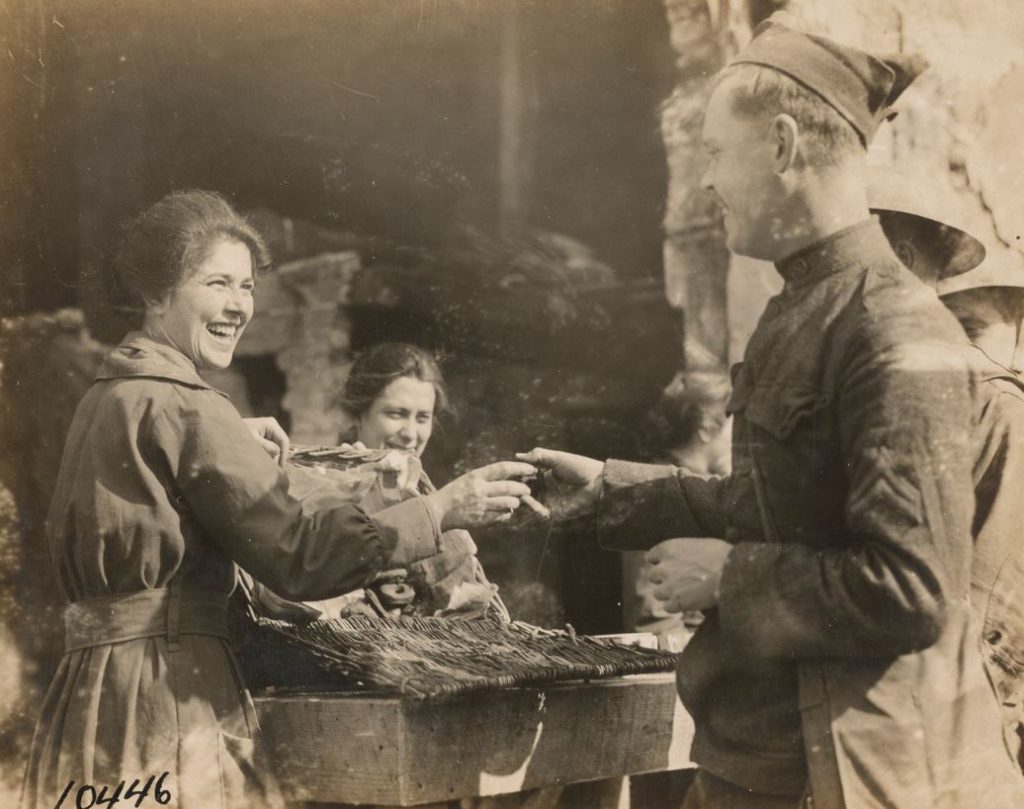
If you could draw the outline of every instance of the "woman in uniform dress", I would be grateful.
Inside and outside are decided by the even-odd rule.
[[[120,294],[138,311],[138,326],[110,353],[78,408],[69,431],[47,523],[48,550],[65,599],[65,651],[37,724],[22,794],[22,809],[52,809],[64,795],[64,806],[87,803],[99,789],[160,792],[158,802],[184,809],[237,809],[279,805],[280,797],[256,749],[257,727],[251,703],[228,642],[225,615],[239,566],[289,599],[324,599],[359,587],[379,572],[385,560],[410,564],[437,553],[442,532],[506,518],[528,492],[526,485],[505,478],[535,473],[530,464],[498,463],[466,474],[440,490],[369,514],[351,505],[306,514],[288,491],[287,478],[261,442],[286,440],[273,419],[246,423],[227,399],[201,379],[200,370],[226,368],[253,312],[253,288],[270,258],[261,237],[216,193],[190,191],[171,193],[132,222],[114,268]]]

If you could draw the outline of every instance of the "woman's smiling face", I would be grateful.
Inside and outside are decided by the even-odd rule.
[[[370,407],[358,420],[358,439],[370,448],[390,448],[413,452],[418,456],[422,455],[432,433],[436,392],[433,384],[410,376],[403,376],[391,382],[381,392]]]
[[[165,301],[152,305],[147,310],[142,331],[150,337],[173,347],[188,357],[200,369],[224,369],[230,365],[235,347],[253,312],[253,290],[255,285],[249,248],[240,241],[223,239],[214,244],[206,258],[194,273],[182,280],[171,292]]]

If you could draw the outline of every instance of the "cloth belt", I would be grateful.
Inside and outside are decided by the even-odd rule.
[[[180,583],[171,581],[170,586],[74,602],[66,607],[64,613],[65,637],[65,652],[146,638],[166,636],[170,652],[179,649],[179,636],[183,634],[229,638],[227,626],[228,596],[212,592],[182,592]]]

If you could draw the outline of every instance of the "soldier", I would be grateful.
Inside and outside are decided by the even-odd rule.
[[[874,171],[868,193],[870,208],[877,213],[890,244],[904,265],[937,290],[943,302],[959,320],[972,343],[971,353],[980,381],[973,476],[976,502],[972,532],[975,544],[972,566],[971,598],[981,629],[983,659],[1003,716],[1004,737],[1013,760],[1024,770],[1024,575],[1024,502],[1016,488],[1024,478],[1024,380],[1010,368],[1014,360],[1024,312],[1024,270],[1017,267],[980,266],[986,255],[983,245],[963,228],[961,215],[936,191],[919,179],[888,170]]]
[[[1011,369],[1024,316],[1024,270],[1006,267],[999,269],[982,266],[977,270],[939,283],[938,291],[944,304],[955,314],[980,355],[979,366],[988,394],[981,414],[979,451],[974,470],[977,505],[974,518],[975,554],[972,570],[972,601],[980,619],[984,662],[1002,711],[1005,740],[1011,755],[1024,773],[1024,535],[1024,501],[1019,490],[1024,477],[1024,379]]]
[[[735,252],[774,262],[786,284],[769,303],[734,374],[733,473],[706,481],[663,467],[591,459],[539,448],[523,456],[551,470],[550,504],[557,517],[593,514],[598,542],[619,549],[651,548],[652,578],[669,609],[707,609],[706,619],[680,657],[677,683],[696,728],[691,757],[701,766],[685,807],[796,807],[813,799],[814,807],[947,807],[1024,805],[1022,784],[1001,747],[998,713],[984,674],[968,605],[972,507],[969,441],[972,375],[960,349],[964,335],[934,294],[899,263],[867,208],[864,152],[893,101],[913,78],[912,65],[873,56],[769,21],[718,79],[706,111],[703,136],[711,160],[704,183],[722,203],[728,246]]]
[[[1021,289],[1024,285],[1024,270],[1016,266],[999,267],[986,265],[965,275],[941,280],[937,288],[942,301],[958,319],[973,344],[1005,372],[1013,369],[1014,376],[1019,378],[1020,371],[1016,362],[1021,329],[1022,309]]]

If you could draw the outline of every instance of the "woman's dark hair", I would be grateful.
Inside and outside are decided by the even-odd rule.
[[[730,378],[726,372],[716,370],[686,371],[679,385],[673,385],[663,395],[647,416],[647,439],[649,450],[657,454],[690,443],[702,427],[714,432],[722,428],[727,419],[726,408],[731,389]]]
[[[419,347],[405,343],[380,343],[364,351],[352,365],[339,399],[339,404],[348,416],[355,419],[366,413],[387,386],[399,378],[409,377],[433,384],[435,391],[435,413],[451,413],[451,408],[440,367],[431,355]]]
[[[114,306],[131,314],[139,323],[147,307],[164,299],[179,282],[195,272],[218,241],[231,240],[245,244],[251,254],[254,276],[269,268],[271,261],[270,253],[262,237],[219,193],[199,190],[186,190],[169,193],[126,224],[119,250],[114,260],[108,290]]]

